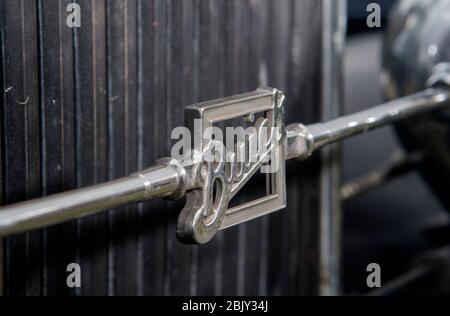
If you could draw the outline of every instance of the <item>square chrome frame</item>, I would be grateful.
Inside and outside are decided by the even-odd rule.
[[[260,88],[255,91],[215,100],[200,103],[186,107],[186,124],[190,129],[192,133],[196,133],[195,138],[203,140],[198,144],[194,144],[194,149],[202,152],[205,145],[209,143],[210,139],[204,139],[204,130],[220,122],[253,114],[264,113],[266,118],[274,118],[275,126],[279,128],[282,135],[276,150],[276,157],[278,165],[277,171],[267,175],[266,186],[271,189],[266,196],[257,199],[228,209],[220,227],[221,230],[258,217],[280,210],[286,206],[285,158],[285,135],[283,119],[283,104],[279,104],[279,98],[283,95],[281,91],[271,88]],[[194,119],[200,119],[200,126],[194,127]],[[243,176],[247,178],[243,182],[246,183],[254,173]],[[254,172],[258,172],[259,168]]]

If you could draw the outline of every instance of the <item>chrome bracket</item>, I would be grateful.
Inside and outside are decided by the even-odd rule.
[[[186,123],[195,139],[201,140],[194,147],[191,158],[194,163],[190,173],[191,183],[197,183],[199,187],[186,193],[186,204],[179,216],[177,228],[177,238],[184,243],[207,243],[220,230],[267,214],[284,208],[286,204],[285,163],[285,139],[286,133],[284,128],[283,117],[284,94],[279,90],[270,88],[261,88],[256,91],[197,104],[186,108]],[[238,118],[244,118],[248,121],[255,121],[254,126],[255,133],[246,133],[244,141],[235,143],[234,152],[225,152],[223,143],[213,138],[208,131],[215,124]],[[269,192],[262,198],[230,208],[228,206],[232,198],[243,188],[250,178],[264,166],[268,168],[269,162],[272,168],[266,175]],[[257,151],[252,151],[249,144],[253,141],[258,142]],[[206,159],[207,155],[212,153],[216,159]],[[255,120],[256,115],[262,116]]]

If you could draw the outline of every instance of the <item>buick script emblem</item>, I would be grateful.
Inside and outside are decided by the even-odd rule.
[[[283,122],[283,113],[284,93],[275,89],[261,88],[253,92],[197,104],[186,108],[186,123],[194,137],[194,144],[190,157],[194,163],[192,178],[199,180],[198,189],[190,191],[186,194],[186,204],[178,217],[177,235],[180,240],[186,243],[206,243],[215,235],[217,231],[284,208],[286,203],[285,190],[285,163],[284,150],[285,132]],[[230,208],[228,206],[231,200],[256,172],[266,173],[268,192],[264,197]],[[222,140],[218,140],[211,131],[213,127],[221,124],[226,126],[229,121],[242,119],[254,125],[244,130],[241,138],[233,146],[233,150],[228,150],[230,146],[225,146]]]

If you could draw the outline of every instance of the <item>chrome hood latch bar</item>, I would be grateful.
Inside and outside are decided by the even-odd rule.
[[[193,105],[186,108],[186,124],[197,141],[183,159],[167,158],[159,160],[155,166],[123,178],[97,185],[57,194],[0,208],[0,236],[5,236],[51,225],[93,214],[129,203],[143,201],[158,197],[178,199],[186,195],[186,204],[178,217],[177,234],[180,241],[187,243],[207,243],[219,230],[280,210],[286,206],[285,159],[306,159],[316,150],[326,145],[411,116],[449,105],[450,91],[447,87],[434,87],[378,106],[364,111],[325,122],[310,125],[294,124],[285,127],[283,120],[284,94],[277,89],[261,88],[252,92]],[[253,124],[253,133],[245,133],[244,140],[236,143],[232,151],[224,151],[224,145],[208,132],[210,128],[241,117]],[[229,202],[245,185],[252,176],[266,167],[267,194],[262,198],[229,208]],[[252,142],[257,144],[252,150]]]

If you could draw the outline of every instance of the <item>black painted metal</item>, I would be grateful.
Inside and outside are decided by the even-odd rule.
[[[287,96],[286,121],[314,122],[320,118],[322,2],[310,0],[113,0],[80,0],[82,27],[71,29],[65,25],[69,0],[5,0],[0,3],[2,83],[0,175],[3,203],[10,203],[117,178],[153,164],[156,159],[170,154],[170,130],[184,123],[183,107],[194,102],[252,90],[263,84],[283,89]],[[178,243],[175,238],[175,221],[183,203],[157,200],[137,205],[132,205],[70,223],[8,238],[4,243],[4,289],[6,295],[175,294],[181,295],[210,294],[316,294],[318,286],[319,162],[314,159],[304,163],[288,162],[288,209],[222,232],[210,243],[203,246],[189,246]],[[66,285],[66,265],[71,262],[79,262],[82,270],[82,289],[69,289]]]

